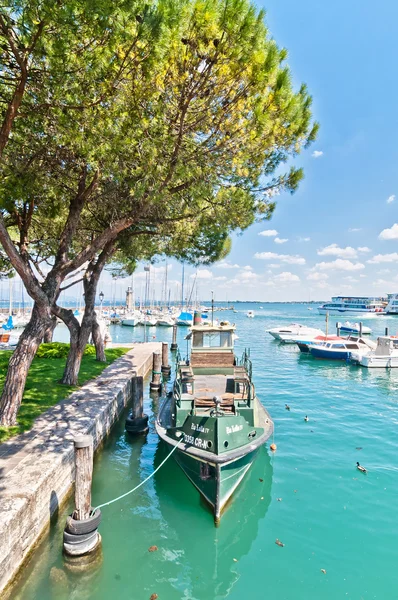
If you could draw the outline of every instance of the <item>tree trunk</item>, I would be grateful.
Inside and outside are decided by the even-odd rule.
[[[51,322],[45,331],[43,339],[44,343],[51,343],[53,340],[53,335],[55,328],[57,324],[57,318],[54,316],[51,317]]]
[[[17,420],[17,414],[22,401],[26,380],[29,369],[38,347],[42,340],[46,329],[49,325],[50,316],[42,313],[35,303],[32,313],[31,319],[20,337],[18,345],[11,357],[4,386],[2,395],[0,399],[0,424],[3,426],[11,426],[16,424]]]
[[[97,315],[94,313],[93,323],[92,328],[92,334],[93,342],[95,346],[96,350],[96,360],[100,362],[106,362],[106,358],[105,351],[103,335],[101,333],[100,327],[97,319]]]
[[[70,348],[65,368],[61,382],[66,385],[77,385],[79,372],[84,351],[88,341],[92,326],[92,316],[86,307],[81,326],[70,310],[63,310],[62,318],[69,329],[70,333]],[[65,313],[68,313],[67,318],[64,318]]]

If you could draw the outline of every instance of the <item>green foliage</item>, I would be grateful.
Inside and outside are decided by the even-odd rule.
[[[44,361],[37,357],[33,361],[28,375],[22,404],[18,414],[18,425],[14,427],[0,427],[0,443],[13,436],[28,430],[32,427],[34,420],[44,412],[73,392],[78,387],[61,385],[59,382],[62,376],[65,364],[64,358],[50,358]],[[111,363],[129,350],[125,348],[113,348],[105,350],[107,363],[98,362],[91,356],[83,356],[79,379],[79,384],[81,385],[99,375]],[[0,351],[0,391],[2,389],[11,352],[7,351]]]
[[[39,346],[36,354],[37,358],[67,358],[70,348],[70,344],[66,343],[56,342],[52,342],[50,343],[43,343]],[[96,354],[95,347],[91,345],[87,345],[84,351],[83,356],[95,356]]]

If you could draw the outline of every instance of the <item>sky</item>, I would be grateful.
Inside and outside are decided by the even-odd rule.
[[[304,168],[305,178],[295,195],[284,193],[276,197],[277,205],[271,221],[255,224],[241,235],[233,237],[232,251],[225,261],[198,269],[186,266],[184,296],[188,296],[196,279],[199,300],[209,300],[213,290],[216,300],[304,301],[328,299],[333,295],[378,295],[398,292],[398,184],[396,175],[398,162],[398,2],[394,0],[334,0],[330,2],[319,0],[266,0],[256,4],[266,10],[266,20],[271,34],[280,46],[286,47],[295,86],[306,83],[313,98],[313,112],[321,127],[317,141],[294,160],[295,166]],[[102,277],[100,287],[107,298],[123,298],[130,279],[113,281],[109,273]],[[168,281],[172,300],[181,297],[181,264],[169,260]],[[158,262],[150,271],[155,297],[160,299],[164,278],[164,263]],[[145,274],[141,264],[134,278],[135,297],[142,297]]]

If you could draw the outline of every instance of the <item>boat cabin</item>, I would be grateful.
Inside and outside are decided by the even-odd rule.
[[[394,338],[390,336],[382,336],[377,338],[377,346],[375,350],[375,355],[380,356],[391,355],[394,351],[397,352],[398,350],[398,338]]]
[[[230,324],[221,325],[197,325],[192,327],[190,336],[191,342],[191,346],[190,365],[194,368],[233,368],[235,359],[233,346],[234,342],[234,338],[235,326]]]

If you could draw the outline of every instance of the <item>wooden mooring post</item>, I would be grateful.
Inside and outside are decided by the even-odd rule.
[[[75,479],[75,510],[67,519],[63,535],[64,541],[63,547],[66,554],[73,557],[79,557],[94,552],[100,545],[101,541],[101,537],[98,532],[98,528],[101,518],[101,512],[98,510],[93,513],[91,505],[91,493],[93,469],[93,437],[90,435],[76,435],[74,441]]]
[[[161,367],[162,361],[161,354],[154,352],[153,355],[153,361],[152,378],[150,384],[150,391],[160,390],[161,386]]]
[[[91,507],[91,491],[93,468],[93,438],[89,435],[79,435],[74,439],[75,461],[75,511],[74,515],[77,521],[83,520],[89,518]]]
[[[171,367],[169,364],[168,343],[166,342],[162,342],[162,360],[161,371],[164,376],[169,376],[171,371]]]
[[[172,340],[171,347],[171,351],[173,351],[177,350],[177,325],[175,324],[173,325]]]
[[[148,416],[144,412],[144,385],[142,376],[137,376],[132,379],[132,409],[130,414],[126,420],[125,427],[129,433],[137,434],[148,433]]]

